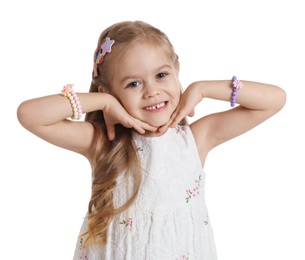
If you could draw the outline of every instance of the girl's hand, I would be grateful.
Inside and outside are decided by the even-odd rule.
[[[184,92],[181,96],[179,103],[176,109],[170,118],[169,127],[175,128],[180,121],[187,116],[191,116],[190,117],[194,116],[194,110],[196,106],[203,98],[204,97],[201,89],[198,85],[194,84],[191,84]]]
[[[159,127],[156,132],[157,136],[161,136],[162,135],[166,132],[170,125],[172,121],[170,120],[164,125]]]
[[[116,98],[109,94],[107,97],[107,103],[103,110],[104,117],[107,129],[107,134],[110,141],[114,140],[115,136],[115,125],[117,124],[121,124],[125,127],[129,128],[133,128],[138,132],[141,134],[145,134],[145,130],[151,131],[155,132],[157,128],[152,126],[133,117],[129,114],[128,113]]]

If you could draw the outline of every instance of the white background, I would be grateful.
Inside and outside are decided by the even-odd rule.
[[[0,2],[1,46],[0,50],[1,118],[1,138],[0,191],[1,206],[0,235],[0,259],[29,259],[36,260],[72,259],[75,243],[90,194],[90,166],[82,156],[53,146],[39,139],[21,127],[16,119],[16,109],[23,100],[60,92],[65,83],[74,83],[77,92],[85,92],[89,90],[93,54],[100,32],[112,23],[124,20],[143,20],[161,29],[169,36],[180,58],[181,66],[180,80],[184,87],[196,80],[229,79],[235,74],[241,79],[265,82],[281,86],[287,93],[287,102],[285,108],[272,118],[248,133],[216,148],[209,155],[205,169],[207,173],[206,195],[218,253],[219,260],[272,260],[305,260],[305,228],[304,200],[305,196],[304,135],[304,94],[305,42],[304,38],[305,10],[300,1],[295,0],[217,1],[174,1],[156,0],[148,2],[139,0],[117,1],[58,1],[13,0]],[[229,108],[229,103],[205,100],[196,109],[196,117]]]

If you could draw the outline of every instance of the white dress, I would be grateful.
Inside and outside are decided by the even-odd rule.
[[[159,137],[144,137],[135,133],[134,138],[141,161],[143,176],[140,191],[136,200],[128,210],[118,215],[111,221],[108,231],[108,241],[106,246],[90,247],[83,247],[84,238],[78,238],[74,256],[74,260],[190,260],[217,260],[212,229],[206,208],[204,192],[205,173],[202,168],[195,142],[190,127],[186,126],[180,126],[175,129],[170,128],[165,134]],[[120,205],[126,198],[126,181],[118,180],[115,196],[115,205]],[[82,233],[87,229],[86,217],[80,232]]]

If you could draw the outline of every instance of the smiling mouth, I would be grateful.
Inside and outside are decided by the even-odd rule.
[[[165,107],[165,106],[167,102],[163,102],[165,101],[161,102],[158,104],[151,106],[144,107],[145,110],[150,111],[157,110],[161,108]]]

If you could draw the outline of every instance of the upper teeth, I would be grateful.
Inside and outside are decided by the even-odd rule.
[[[144,108],[147,110],[154,110],[165,106],[165,102],[162,102],[154,106],[150,106]]]

